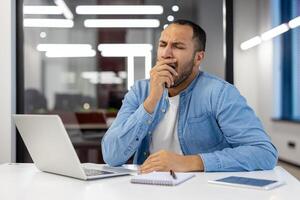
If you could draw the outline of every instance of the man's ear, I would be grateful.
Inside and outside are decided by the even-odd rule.
[[[202,51],[197,51],[195,54],[195,56],[194,61],[196,66],[199,66],[200,64],[204,58],[204,53],[206,52]]]

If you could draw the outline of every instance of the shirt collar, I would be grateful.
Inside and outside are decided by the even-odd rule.
[[[182,91],[179,93],[180,96],[185,95],[192,91],[197,82],[197,81],[203,73],[203,72],[199,70],[198,74],[196,76],[193,81],[189,84],[187,88],[186,88]],[[167,100],[168,98],[168,90],[169,89],[165,88],[163,94],[163,99]]]

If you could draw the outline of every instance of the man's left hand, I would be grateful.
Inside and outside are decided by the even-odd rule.
[[[180,172],[197,171],[203,171],[203,164],[202,160],[199,155],[188,155],[186,156],[177,154],[169,151],[163,150],[162,150],[150,155],[141,166],[140,168],[140,172],[143,173],[148,173],[154,171],[167,171],[171,170]]]

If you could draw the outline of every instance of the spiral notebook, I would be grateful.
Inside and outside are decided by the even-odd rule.
[[[152,173],[138,175],[134,176],[131,180],[131,183],[144,184],[160,185],[173,186],[180,184],[190,179],[196,175],[193,173],[176,173],[177,178],[175,179],[171,176],[169,172],[150,172]]]

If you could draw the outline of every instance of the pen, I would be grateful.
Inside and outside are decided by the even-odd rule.
[[[175,172],[172,170],[170,170],[170,175],[174,178],[172,179],[177,179]]]

